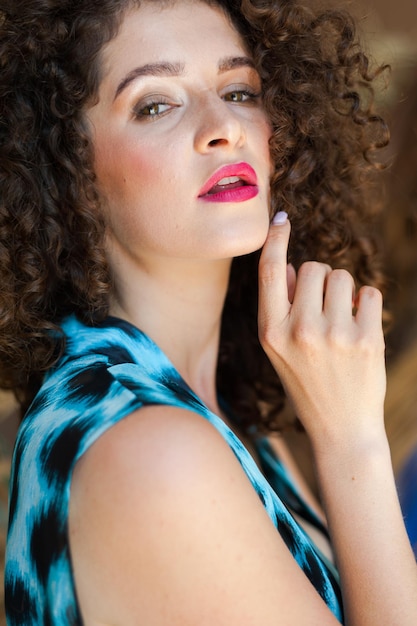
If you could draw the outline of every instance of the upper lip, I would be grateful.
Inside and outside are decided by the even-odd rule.
[[[212,176],[208,179],[198,193],[198,197],[204,196],[216,185],[224,178],[233,177],[238,177],[247,184],[252,185],[257,185],[257,175],[253,168],[247,162],[242,162],[240,163],[224,165],[214,172]]]

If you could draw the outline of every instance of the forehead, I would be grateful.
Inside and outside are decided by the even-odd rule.
[[[117,67],[121,72],[133,63],[142,62],[148,63],[175,56],[180,62],[183,56],[197,57],[200,61],[203,56],[217,53],[221,56],[232,55],[239,51],[248,55],[248,51],[240,35],[223,9],[216,4],[190,0],[177,0],[173,2],[146,1],[129,9],[122,20],[118,34],[103,49],[101,58],[105,76]]]

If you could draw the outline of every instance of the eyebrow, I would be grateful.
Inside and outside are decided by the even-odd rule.
[[[131,82],[140,77],[147,76],[177,76],[183,74],[184,70],[184,65],[179,63],[159,62],[157,63],[152,63],[137,67],[130,71],[122,80],[117,87],[114,98],[114,101],[119,95]]]
[[[185,67],[183,63],[173,63],[162,61],[162,62],[146,64],[135,68],[128,73],[119,83],[115,92],[114,101],[118,97],[123,90],[131,83],[138,78],[145,76],[178,76],[184,74]],[[218,66],[219,73],[223,73],[241,67],[246,67],[255,68],[253,61],[249,57],[243,56],[238,57],[226,57],[220,60]]]
[[[220,60],[218,67],[220,73],[226,72],[236,68],[244,67],[248,67],[255,70],[255,66],[253,61],[250,57],[244,56],[240,56],[238,57],[226,57]]]

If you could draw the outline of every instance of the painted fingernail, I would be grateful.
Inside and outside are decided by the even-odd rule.
[[[287,221],[288,215],[285,211],[280,211],[275,214],[275,215],[272,220],[272,224],[275,225],[282,225]]]

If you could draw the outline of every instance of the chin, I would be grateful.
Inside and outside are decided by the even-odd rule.
[[[235,252],[230,256],[241,256],[259,250],[264,244],[268,234],[269,228],[269,217],[262,226],[259,222],[252,225],[252,228],[245,228],[245,232],[235,233],[229,237]]]
[[[224,248],[224,252],[218,250],[218,254],[215,256],[226,258],[233,258],[246,255],[261,249],[266,240],[267,230],[262,236],[256,237],[252,236],[247,238],[241,237],[232,241],[230,238]]]

